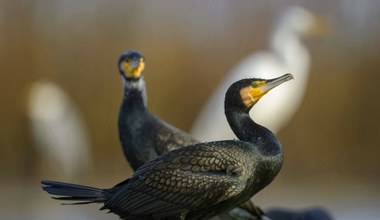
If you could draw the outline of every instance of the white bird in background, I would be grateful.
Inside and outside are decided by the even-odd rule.
[[[307,49],[301,40],[301,36],[321,34],[327,29],[322,19],[318,16],[301,7],[294,6],[286,9],[279,19],[270,36],[269,45],[271,50],[255,53],[250,55],[237,66],[223,81],[215,91],[203,109],[192,127],[191,133],[195,138],[204,141],[227,139],[236,138],[224,117],[224,95],[228,87],[231,83],[240,79],[253,77],[260,78],[274,78],[286,73],[292,73],[295,80],[291,82],[292,86],[282,87],[280,86],[277,91],[271,92],[256,105],[254,115],[250,115],[260,124],[263,124],[272,131],[276,133],[285,125],[290,121],[292,117],[300,106],[302,100],[308,83],[310,62],[310,57]]]
[[[88,172],[91,168],[93,163],[91,150],[89,144],[89,138],[81,116],[73,103],[63,90],[57,85],[51,82],[45,80],[41,80],[34,83],[30,88],[28,100],[28,115],[30,119],[30,124],[33,136],[39,151],[52,165],[56,165],[66,176],[74,178],[79,177]]]

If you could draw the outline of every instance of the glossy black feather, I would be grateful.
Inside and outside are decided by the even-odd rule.
[[[110,189],[101,190],[96,188],[50,181],[42,181],[43,189],[49,193],[55,195],[64,196],[64,200],[99,202],[104,203],[104,207],[124,218],[135,217],[145,218],[150,216],[157,217],[169,217],[175,215],[188,214],[187,219],[201,219],[213,216],[220,212],[221,203],[227,210],[242,203],[239,198],[247,200],[251,195],[262,189],[261,185],[247,187],[247,182],[263,175],[264,170],[255,170],[250,168],[259,165],[272,166],[268,161],[260,159],[260,153],[255,150],[253,145],[247,142],[233,141],[225,141],[223,142],[212,142],[199,144],[175,150],[163,155],[143,166],[127,181],[117,186],[118,190]]]
[[[43,185],[42,189],[50,194],[54,195],[63,196],[61,197],[54,197],[55,199],[75,201],[85,201],[72,204],[76,204],[101,203],[107,201],[107,194],[102,190],[97,188],[86,186],[75,184],[58,182],[56,181],[43,180],[41,183]]]

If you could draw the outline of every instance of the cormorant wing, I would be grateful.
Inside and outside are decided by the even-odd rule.
[[[184,213],[189,211],[211,206],[236,196],[244,190],[247,179],[246,171],[243,165],[248,161],[242,155],[246,153],[244,147],[239,146],[239,142],[233,141],[225,141],[223,142],[215,142],[203,143],[189,146],[175,150],[163,155],[139,168],[129,181],[110,201],[105,204],[105,207],[122,216],[144,216],[148,215],[158,217],[162,217]]]
[[[156,140],[155,141],[156,145],[155,149],[157,154],[161,155],[167,152],[181,147],[199,143],[199,141],[195,139],[191,136],[185,132],[172,126],[164,121],[160,120],[159,118],[152,114],[152,115],[157,122],[155,125],[160,127],[156,129],[157,135],[155,136]]]

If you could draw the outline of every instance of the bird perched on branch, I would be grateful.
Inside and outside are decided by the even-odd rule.
[[[190,133],[196,138],[202,141],[216,140],[234,138],[234,135],[223,117],[223,93],[231,83],[239,79],[252,77],[267,78],[273,78],[280,72],[291,72],[297,79],[291,88],[278,88],[278,92],[270,94],[255,107],[255,114],[251,115],[254,120],[267,126],[272,132],[276,133],[285,125],[289,122],[300,106],[308,83],[310,64],[310,58],[309,53],[301,38],[304,36],[317,35],[326,32],[326,24],[322,18],[301,7],[294,6],[286,9],[282,15],[278,20],[270,36],[269,43],[270,50],[262,52],[253,53],[246,58],[231,71],[217,88],[203,108],[194,123]]]
[[[271,131],[253,121],[249,115],[250,109],[269,91],[279,85],[293,78],[289,73],[285,75],[271,80],[259,79],[244,79],[233,83],[227,91],[225,101],[225,113],[230,126],[240,140],[219,141],[196,144],[174,150],[162,155],[142,166],[128,179],[110,189],[104,189],[46,180],[41,181],[44,190],[53,195],[62,196],[55,199],[76,201],[80,204],[95,203],[104,203],[103,209],[107,209],[125,219],[163,219],[167,218],[176,219],[206,219],[227,211],[246,201],[273,181],[282,167],[283,157],[282,147],[279,141]]]

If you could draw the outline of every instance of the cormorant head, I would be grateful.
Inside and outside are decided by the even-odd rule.
[[[225,106],[229,108],[237,108],[247,112],[268,92],[279,85],[294,78],[290,73],[284,75],[277,78],[271,79],[260,79],[256,78],[244,79],[238,81],[232,84],[227,91],[225,101]]]
[[[120,56],[118,64],[119,64],[119,70],[121,75],[127,80],[136,80],[140,78],[145,67],[145,60],[144,56],[140,53],[136,51],[127,51],[125,52]]]

